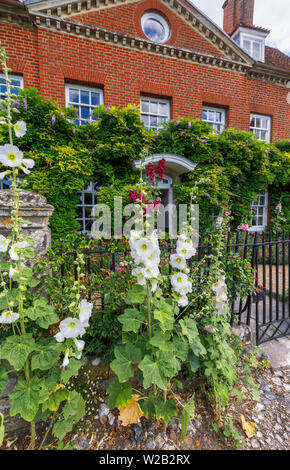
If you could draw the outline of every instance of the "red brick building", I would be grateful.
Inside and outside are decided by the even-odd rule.
[[[226,125],[245,130],[251,129],[262,140],[267,142],[290,137],[290,58],[277,49],[265,46],[265,39],[270,32],[253,24],[254,0],[226,0],[224,4],[224,31],[215,25],[208,17],[187,0],[28,0],[21,3],[17,0],[0,0],[0,39],[7,52],[15,86],[36,87],[44,97],[51,97],[62,106],[72,104],[78,108],[81,122],[88,120],[93,107],[101,103],[110,106],[124,107],[129,103],[141,103],[141,117],[147,127],[156,127],[158,123],[178,116],[202,118],[210,122],[219,131]],[[5,87],[4,79],[0,77],[0,99]]]

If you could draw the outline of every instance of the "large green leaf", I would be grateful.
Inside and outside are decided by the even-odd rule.
[[[37,280],[34,276],[33,271],[28,267],[23,267],[20,273],[15,273],[13,276],[13,280],[23,285],[29,286],[30,287],[34,287],[39,284],[39,280]]]
[[[190,352],[188,355],[188,362],[190,366],[191,370],[191,371],[195,373],[199,368],[200,366],[200,362],[198,358],[194,353]]]
[[[143,314],[137,309],[126,309],[124,313],[118,317],[118,321],[123,324],[123,331],[128,332],[134,331],[136,334],[141,327],[141,326],[145,324],[145,319]]]
[[[178,412],[176,402],[173,397],[165,401],[164,401],[163,397],[159,396],[156,401],[156,406],[155,404],[156,412],[156,418],[159,419],[163,419],[163,421],[167,424],[173,416],[176,416]]]
[[[74,424],[74,420],[71,416],[69,419],[61,420],[57,421],[54,426],[54,434],[59,440],[63,440],[63,439],[68,432],[72,431]]]
[[[181,439],[181,443],[185,439],[187,431],[189,421],[193,419],[195,414],[195,406],[194,397],[191,397],[187,404],[184,408],[180,420],[182,428]]]
[[[8,309],[12,309],[13,307],[18,305],[18,299],[19,293],[18,289],[14,288],[12,289],[11,289],[6,292],[1,292],[0,295],[0,311],[2,311]]]
[[[175,346],[176,356],[183,361],[186,361],[188,354],[188,346],[187,342],[183,339],[176,335],[174,335],[173,340],[173,342]]]
[[[10,415],[14,416],[19,413],[24,420],[29,421],[33,420],[38,410],[40,404],[42,404],[48,397],[49,393],[44,385],[44,381],[35,376],[34,376],[29,384],[23,380],[18,382],[17,384],[9,395],[11,400],[11,404]]]
[[[2,363],[0,366],[0,397],[5,387],[7,386],[8,382],[8,375],[6,371],[6,369]]]
[[[50,394],[48,398],[42,405],[42,412],[44,412],[47,410],[54,411],[52,412],[57,411],[60,405],[63,401],[67,400],[69,393],[70,392],[66,389],[61,388]]]
[[[129,378],[134,376],[134,370],[131,364],[137,364],[141,359],[141,350],[128,343],[124,346],[116,346],[114,350],[116,359],[111,363],[111,367],[118,377],[120,383],[127,381]]]
[[[109,396],[108,401],[108,405],[110,409],[114,409],[116,407],[125,406],[127,402],[132,396],[132,387],[129,381],[124,384],[120,384],[118,380],[119,379],[117,379],[110,383],[108,390]]]
[[[146,418],[151,419],[152,417],[155,413],[155,397],[153,393],[150,393],[148,397],[148,398],[139,401],[139,404],[143,413]]]
[[[41,298],[35,300],[32,307],[25,310],[25,312],[29,318],[37,323],[41,328],[47,329],[51,325],[58,322],[59,318],[55,311],[53,306],[51,306],[45,298]]]
[[[2,359],[7,359],[12,366],[17,370],[22,369],[29,354],[37,349],[37,345],[32,337],[32,334],[28,333],[20,336],[15,336],[17,335],[7,337],[2,343],[1,352]]]
[[[175,319],[174,316],[174,312],[172,304],[167,301],[163,299],[160,299],[155,301],[154,318],[155,319],[159,321],[159,325],[162,331],[164,332],[168,331],[172,331]]]
[[[74,358],[70,358],[70,360],[69,365],[61,370],[61,374],[60,378],[63,383],[66,384],[67,384],[71,377],[76,376],[77,376],[80,368],[81,368],[82,364],[82,362],[81,361]]]
[[[133,304],[137,303],[138,304],[142,304],[144,301],[146,294],[145,287],[137,284],[134,284],[128,292],[127,294],[126,303],[129,304]]]
[[[180,324],[182,331],[183,335],[186,336],[190,344],[197,338],[199,337],[199,333],[196,324],[195,320],[191,317],[187,317],[185,318],[180,320],[179,324]]]
[[[58,343],[54,341],[52,342],[48,342],[46,347],[44,343],[41,347],[45,348],[33,355],[31,361],[31,366],[32,370],[40,369],[41,370],[46,370],[51,369],[58,359],[65,346],[61,343]]]
[[[174,374],[174,370],[173,370],[172,366],[168,365],[163,359],[158,359],[155,361],[152,360],[150,356],[146,355],[139,365],[139,369],[143,372],[143,385],[145,389],[150,387],[155,383],[161,390],[166,390],[168,386],[168,367],[171,368],[172,375]]]
[[[165,352],[170,356],[172,356],[175,350],[175,346],[171,341],[170,343],[171,334],[168,332],[164,333],[159,331],[155,333],[149,341],[151,345]]]
[[[71,417],[74,421],[78,421],[84,416],[85,412],[85,402],[81,395],[77,392],[74,389],[70,394],[67,402],[63,410],[63,414],[65,419],[70,419]]]
[[[193,352],[196,356],[200,356],[201,355],[203,356],[207,354],[207,352],[200,339],[201,338],[196,338],[191,342],[190,347]]]

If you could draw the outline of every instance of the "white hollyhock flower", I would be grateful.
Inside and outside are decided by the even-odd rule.
[[[0,316],[0,324],[9,324],[14,322],[18,320],[19,316],[17,313],[10,311],[5,311],[7,312],[3,312]]]
[[[176,253],[170,256],[170,262],[172,267],[175,268],[182,270],[186,268],[186,261],[184,257],[184,256],[181,255]]]
[[[91,316],[93,307],[93,303],[90,303],[86,300],[82,300],[79,304],[78,306],[79,310],[79,319],[83,324],[86,327],[90,326],[89,325],[89,323],[88,323]]]
[[[9,277],[11,280],[13,276],[17,271],[18,270],[12,267],[10,267],[9,272]]]
[[[25,135],[27,128],[26,124],[25,122],[21,120],[22,121],[17,121],[15,125],[14,126],[14,130],[16,137],[23,137]]]
[[[61,321],[59,326],[61,334],[66,338],[75,338],[84,334],[85,334],[85,329],[83,324],[79,319],[70,317],[63,320]]]
[[[58,343],[59,341],[59,343],[64,341],[65,338],[64,337],[62,333],[60,332],[58,332],[55,336],[54,334],[54,338],[55,338]]]
[[[158,284],[156,280],[154,279],[152,280],[151,281],[151,292],[154,293],[156,291]]]
[[[194,247],[193,246],[192,242],[185,242],[178,240],[176,249],[176,253],[182,256],[186,259],[190,259],[191,257],[195,255],[196,251]]]
[[[136,241],[135,243],[134,250],[135,248],[137,254],[140,258],[145,260],[154,252],[155,248],[153,241],[146,238],[140,238],[142,239]]]
[[[158,266],[158,265],[160,262],[160,252],[159,248],[156,248],[151,255],[144,260],[143,261],[146,267],[151,267]]]
[[[183,295],[190,291],[191,285],[186,274],[181,272],[174,274],[171,278],[171,283],[175,291],[181,293],[181,295]]]
[[[31,169],[33,168],[35,163],[33,159],[29,159],[25,158],[23,160],[23,164],[24,164],[26,168]]]
[[[0,235],[0,252],[6,252],[8,248],[9,242],[3,235]]]
[[[181,307],[186,307],[188,305],[189,301],[187,296],[185,295],[184,295],[179,299],[178,304],[178,306]]]
[[[158,266],[154,265],[156,266],[152,265],[154,266],[149,266],[144,268],[145,270],[145,275],[146,279],[157,278],[160,272]]]
[[[146,272],[145,268],[139,267],[132,269],[132,275],[136,277],[137,277],[137,283],[140,285],[146,285]]]
[[[208,325],[204,327],[205,330],[210,333],[215,333],[217,330],[211,326]]]
[[[131,230],[130,235],[129,244],[131,249],[134,249],[136,241],[140,239],[141,237],[141,235],[139,231],[135,230]]]
[[[29,175],[31,173],[30,170],[26,169],[28,168],[22,167],[22,171],[27,175]]]
[[[19,260],[19,251],[23,248],[25,248],[29,246],[29,245],[27,242],[23,241],[24,242],[19,242],[12,245],[9,251],[9,255],[11,259],[16,261]]]
[[[69,350],[66,350],[66,352],[63,360],[62,367],[65,367],[69,365]]]
[[[81,359],[82,355],[82,353],[78,354],[80,355],[75,355],[75,358],[79,360]]]
[[[13,167],[19,167],[21,164],[23,160],[23,153],[17,148],[19,147],[9,144],[5,144],[4,146],[0,146],[0,161],[4,166]]]
[[[81,340],[74,339],[76,340],[74,340],[77,350],[80,352],[84,349],[85,343],[85,341]]]

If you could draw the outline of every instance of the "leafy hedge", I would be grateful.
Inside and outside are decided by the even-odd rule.
[[[76,217],[77,192],[93,179],[99,182],[101,186],[100,200],[111,205],[113,196],[122,194],[127,203],[129,189],[134,186],[136,174],[133,170],[133,161],[138,159],[141,151],[146,147],[150,153],[172,153],[181,155],[199,164],[193,172],[183,175],[181,183],[175,185],[175,196],[178,202],[189,202],[190,187],[199,184],[200,225],[203,232],[209,231],[214,220],[213,215],[217,215],[221,207],[228,206],[232,211],[234,225],[244,222],[249,222],[252,200],[269,185],[272,189],[272,207],[281,201],[289,221],[289,196],[285,188],[289,180],[290,140],[280,140],[275,145],[262,143],[250,132],[227,129],[220,135],[216,135],[208,123],[188,118],[181,118],[169,122],[158,132],[146,131],[139,117],[139,109],[130,105],[123,109],[98,107],[95,112],[97,120],[80,127],[75,126],[75,113],[74,109],[62,109],[55,103],[40,96],[37,90],[33,88],[22,90],[14,108],[19,115],[18,119],[26,120],[28,130],[24,137],[17,139],[17,145],[36,162],[35,170],[25,179],[24,186],[45,196],[56,209],[50,221],[54,237],[59,239],[78,230],[79,226]],[[6,129],[0,128],[0,144],[7,142]]]

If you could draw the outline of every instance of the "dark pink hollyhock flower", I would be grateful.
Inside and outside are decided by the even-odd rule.
[[[135,202],[137,198],[137,194],[135,190],[130,189],[129,196],[129,198],[130,202],[134,203]]]
[[[147,177],[149,177],[153,182],[155,178],[155,168],[154,166],[150,161],[147,168]]]
[[[165,159],[164,158],[160,160],[159,161],[157,165],[157,169],[156,172],[159,178],[159,181],[162,181],[165,167],[166,163]]]

